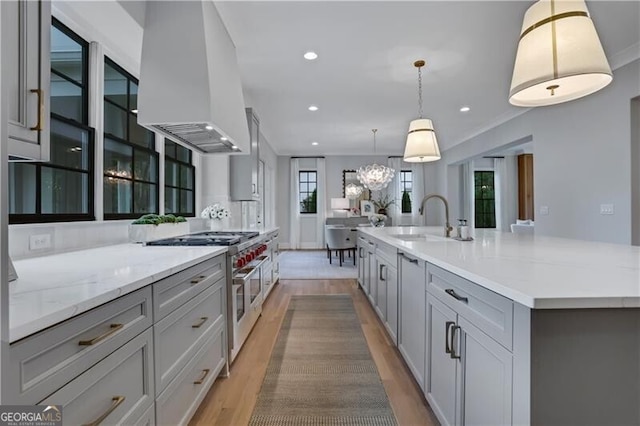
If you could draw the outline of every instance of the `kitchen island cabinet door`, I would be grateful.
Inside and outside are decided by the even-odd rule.
[[[459,316],[458,321],[462,334],[460,335],[462,372],[462,424],[471,425],[512,425],[512,376],[513,354],[506,349],[463,317]]]
[[[388,274],[389,270],[388,265],[385,260],[379,257],[376,257],[376,272],[377,279],[375,306],[376,312],[383,323],[386,323],[387,309],[387,294]]]
[[[375,254],[375,250],[371,248],[367,251],[368,263],[367,263],[369,270],[368,274],[369,278],[369,283],[367,289],[367,293],[370,303],[375,310],[377,299],[376,301],[377,295],[378,277],[377,264]]]
[[[451,357],[451,335],[452,329],[457,323],[457,313],[431,295],[427,299],[427,358],[425,392],[426,398],[442,425],[456,425],[457,411],[456,403],[457,395],[458,369],[457,360]]]
[[[357,251],[358,260],[357,258],[358,266],[357,264],[358,270],[358,283],[362,289],[364,289],[365,273],[365,248],[359,240],[358,244]]]
[[[420,387],[424,390],[425,347],[426,325],[426,266],[425,261],[402,254],[400,258],[400,312],[399,349]]]
[[[389,266],[386,275],[386,309],[385,326],[393,342],[397,345],[398,341],[398,273],[396,268]]]

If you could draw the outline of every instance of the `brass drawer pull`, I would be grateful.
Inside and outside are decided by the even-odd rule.
[[[124,327],[124,324],[120,323],[110,324],[110,330],[90,340],[81,340],[78,344],[82,346],[90,346],[95,344],[107,338],[116,333],[116,332]]]
[[[44,117],[44,94],[43,90],[39,89],[31,89],[30,92],[32,93],[36,93],[38,98],[38,120],[35,126],[30,128],[31,131],[42,131],[42,124]]]
[[[125,401],[125,396],[114,396],[112,399],[112,405],[99,417],[95,421],[82,425],[85,426],[97,426],[116,409],[119,405]]]
[[[201,378],[193,382],[193,384],[198,384],[196,385],[202,384],[210,372],[210,369],[204,369],[203,372],[204,373]]]
[[[199,322],[196,324],[192,325],[192,328],[199,328],[210,318],[206,317],[201,317]]]
[[[207,278],[207,276],[203,275],[199,275],[201,276],[196,277],[192,279],[191,279],[190,283],[193,285],[198,284]]]

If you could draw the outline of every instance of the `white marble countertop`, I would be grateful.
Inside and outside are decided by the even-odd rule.
[[[14,263],[19,279],[10,283],[9,317],[10,341],[15,341],[157,281],[227,251],[226,247],[179,247],[145,246],[138,244],[122,244],[16,261]]]
[[[401,251],[432,263],[506,297],[531,308],[541,309],[566,308],[609,308],[640,307],[640,247],[531,235],[500,232],[489,230],[475,230],[475,241],[465,242],[443,237],[443,227],[386,227],[382,228],[360,228],[359,231],[396,247]],[[403,234],[428,235],[417,240],[406,241],[394,236]]]

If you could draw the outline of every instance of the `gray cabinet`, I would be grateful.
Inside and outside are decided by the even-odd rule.
[[[154,402],[152,331],[148,329],[82,374],[40,403],[40,405],[62,405],[64,425],[104,424],[131,424],[139,419]]]
[[[376,280],[377,288],[375,296],[375,310],[383,323],[392,341],[397,345],[398,325],[398,281],[397,258],[397,249],[390,245],[378,242],[376,245]]]
[[[152,325],[152,302],[151,287],[146,287],[70,319],[19,341],[9,346],[8,357],[10,367],[2,381],[3,389],[3,403],[20,404],[33,404],[51,394],[134,337]]]
[[[426,368],[427,374],[425,386],[425,394],[429,403],[442,425],[456,425],[456,387],[458,382],[457,373],[457,361],[451,357],[450,342],[449,336],[451,327],[455,326],[457,319],[457,313],[434,297],[428,297],[427,302],[427,322],[428,330],[427,351],[429,355]]]
[[[504,329],[511,330],[512,314],[502,297],[432,265],[428,265],[427,306],[427,348],[425,394],[437,417],[443,425],[501,425],[512,424],[513,355],[510,351],[512,336],[505,336]],[[501,344],[501,340],[508,340],[509,345]]]
[[[358,258],[357,263],[358,272],[358,276],[357,281],[360,286],[364,291],[365,281],[365,267],[366,259],[365,252],[366,248],[364,245],[364,238],[358,238],[357,254]]]
[[[458,367],[461,372],[461,400],[462,424],[469,425],[505,425],[512,424],[512,371],[513,357],[511,353],[463,317],[458,317],[458,324],[460,335],[460,358],[458,362]]]
[[[388,266],[385,271],[386,303],[385,327],[391,338],[394,343],[398,344],[398,306],[399,302],[398,295],[398,272],[396,268],[391,266]]]
[[[230,196],[232,201],[256,201],[260,199],[259,186],[259,139],[260,135],[259,120],[252,108],[247,108],[246,111],[249,129],[250,143],[250,152],[231,156],[230,161]]]
[[[377,255],[375,260],[376,268],[376,280],[375,305],[374,305],[376,312],[384,324],[386,319],[387,311],[387,293],[388,271],[389,267],[386,261]]]
[[[0,2],[2,9],[1,31],[3,75],[7,96],[8,126],[7,144],[10,160],[23,160],[50,161],[49,138],[50,59],[51,1],[14,0]]]
[[[372,306],[376,307],[377,291],[377,285],[378,277],[377,270],[376,266],[377,266],[375,255],[375,244],[370,242],[366,254],[368,259],[367,262],[367,266],[369,270],[367,274],[369,278],[367,289],[367,295]]]
[[[401,353],[420,387],[424,389],[425,358],[426,298],[426,262],[403,253],[399,257],[400,301],[399,308],[400,314],[399,325],[398,346]]]

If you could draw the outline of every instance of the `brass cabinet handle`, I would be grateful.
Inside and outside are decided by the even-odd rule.
[[[119,405],[125,401],[125,396],[114,396],[112,399],[112,404],[102,415],[92,422],[84,424],[83,426],[97,426],[116,409]]]
[[[201,317],[199,322],[193,325],[192,324],[192,328],[199,328],[210,318],[206,317]]]
[[[38,98],[38,120],[35,126],[30,128],[30,130],[35,131],[42,131],[42,123],[44,120],[44,96],[43,90],[39,89],[31,89],[30,92],[32,93],[36,93]]]
[[[460,354],[456,354],[454,345],[456,330],[460,330],[461,328],[460,326],[456,325],[454,325],[451,329],[451,336],[450,351],[451,349],[450,355],[451,359],[460,359],[461,355]]]
[[[202,384],[208,375],[210,371],[210,369],[204,369],[202,370],[204,374],[197,380],[192,383],[194,384]]]
[[[90,340],[82,340],[78,342],[79,345],[84,346],[90,346],[95,344],[101,341],[114,334],[119,330],[123,328],[124,324],[120,323],[110,324],[110,329],[106,332]]]
[[[455,325],[455,321],[447,321],[445,324],[445,353],[450,354],[451,354],[452,351],[449,344],[449,336],[450,326]]]
[[[193,285],[198,284],[207,278],[207,276],[203,275],[201,275],[197,277],[192,278],[190,282]]]
[[[468,303],[468,299],[469,298],[458,295],[453,289],[446,289],[445,292],[459,301],[466,303]]]

